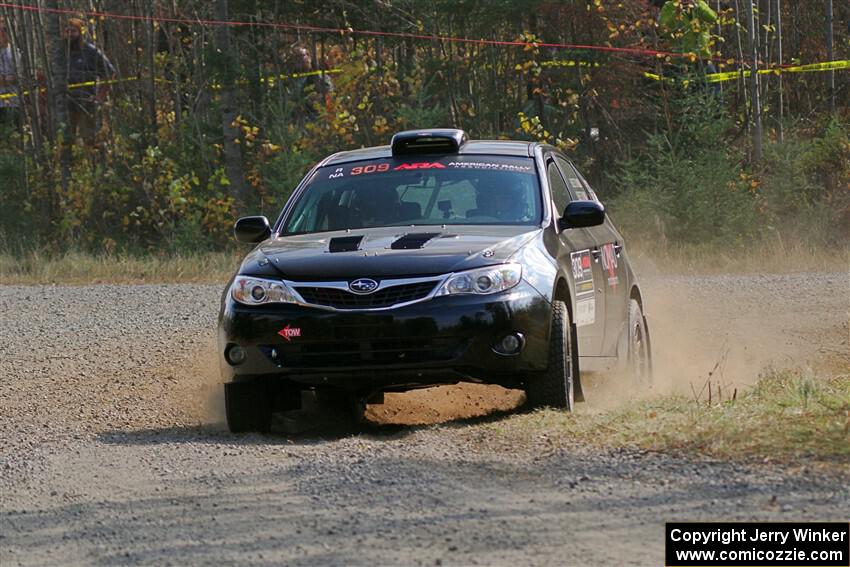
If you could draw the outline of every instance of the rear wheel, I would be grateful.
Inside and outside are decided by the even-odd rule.
[[[234,433],[253,432],[265,433],[270,432],[273,409],[273,398],[268,385],[265,381],[257,380],[248,382],[228,383],[224,385],[226,417],[229,430]]]
[[[552,313],[547,370],[531,377],[527,380],[526,391],[528,402],[531,407],[550,407],[572,411],[574,403],[574,370],[576,366],[573,345],[572,330],[565,302],[555,300],[552,304]]]
[[[650,342],[647,324],[640,305],[635,299],[631,299],[629,305],[629,317],[627,357],[626,361],[628,373],[641,383],[650,383],[652,379],[652,366]]]

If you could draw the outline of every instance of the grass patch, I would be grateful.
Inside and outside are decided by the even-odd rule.
[[[55,284],[134,283],[170,283],[223,282],[235,271],[243,253],[228,252],[207,253],[167,256],[97,255],[75,252],[71,252],[58,256],[50,256],[35,251],[22,256],[0,255],[0,284]]]
[[[220,282],[227,279],[236,269],[246,250],[239,250],[172,255],[95,254],[73,251],[57,255],[36,251],[20,254],[0,254],[0,285],[27,284],[164,283]],[[780,273],[803,272],[829,272],[844,271],[850,263],[850,248],[837,246],[832,248],[803,241],[785,242],[780,239],[755,243],[745,248],[731,247],[719,250],[716,245],[693,245],[643,241],[632,238],[629,248],[632,262],[642,274]]]
[[[629,446],[658,451],[697,453],[723,458],[772,458],[791,461],[802,458],[843,463],[850,463],[850,374],[818,377],[796,371],[771,371],[761,376],[755,385],[730,400],[729,393],[723,392],[724,399],[708,401],[705,391],[699,397],[674,395],[647,401],[631,402],[620,408],[600,413],[567,414],[546,410],[520,416],[504,425],[493,425],[505,434],[534,436],[545,432],[550,439],[559,439],[565,443],[576,440],[607,446]]]

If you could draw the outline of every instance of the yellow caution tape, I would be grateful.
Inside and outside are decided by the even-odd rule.
[[[286,75],[280,75],[276,77],[264,77],[260,79],[261,83],[268,83],[271,87],[276,80],[281,80],[305,77],[324,74],[334,74],[342,72],[342,69],[328,69],[330,70],[305,72]],[[143,77],[129,77],[95,81],[91,81],[71,84],[67,87],[69,90],[78,88],[102,85],[108,85],[139,80]],[[0,100],[5,100],[18,97],[18,93],[10,93],[6,94],[0,94]],[[156,78],[153,80],[158,83],[170,83],[174,82],[166,79]],[[24,91],[20,94],[27,97],[31,91]],[[211,87],[218,90],[221,85],[215,84]],[[37,92],[46,92],[47,88],[40,88]]]
[[[785,68],[782,69],[783,72],[800,72],[823,71],[850,69],[850,60],[838,60],[827,62],[803,65]]]
[[[761,75],[766,75],[786,73],[795,73],[818,72],[850,69],[850,60],[838,60],[827,62],[768,69],[762,69],[757,72]],[[705,75],[705,80],[710,83],[722,82],[737,79],[742,76],[745,78],[751,76],[750,70],[739,71],[717,73],[713,73]],[[650,79],[659,81],[663,80],[668,81],[674,81],[674,79],[669,77],[663,77],[653,73],[645,72],[644,76]],[[683,85],[689,82],[684,80]]]
[[[284,74],[276,76],[262,77],[260,78],[260,82],[268,85],[271,89],[274,85],[277,80],[295,79],[312,76],[324,75],[341,73],[343,69],[337,68],[332,69],[288,74]],[[212,88],[219,89],[221,85],[214,84]],[[237,84],[247,84],[247,81],[241,81]]]
[[[131,77],[129,78],[122,78],[76,83],[68,85],[68,90],[73,89],[91,86],[116,84],[118,83],[139,80],[139,77]],[[0,96],[0,100],[15,98],[19,95],[17,93],[1,94]],[[31,91],[24,91],[20,94],[23,96],[28,96]],[[39,92],[46,92],[47,88],[41,88],[36,91]],[[157,82],[165,82],[161,79],[156,79]]]
[[[541,63],[541,66],[546,67],[573,67],[577,66],[582,67],[600,67],[602,63],[596,62],[581,61],[571,60],[552,60],[550,61],[545,61]]]
[[[342,72],[342,69],[338,68],[324,70],[305,72],[297,73],[286,75],[286,74],[277,76],[277,79],[301,78],[303,77],[320,75],[325,74],[336,74]],[[275,77],[271,77],[272,81]]]
[[[759,70],[759,74],[767,75],[769,74],[819,72],[850,69],[850,60],[839,60],[827,62]],[[272,87],[277,80],[294,79],[319,75],[340,73],[343,69],[336,68],[332,69],[288,74],[261,78],[260,82]],[[722,82],[736,79],[743,75],[745,78],[750,76],[750,70],[705,74],[705,80],[710,83]],[[600,67],[602,63],[571,60],[553,60],[541,62],[541,66],[548,67]],[[137,80],[141,77],[131,77],[98,81],[92,81],[68,85],[68,89],[80,88],[89,86],[108,85]],[[665,77],[649,72],[643,72],[644,77],[658,81],[667,81],[674,82],[673,78]],[[7,94],[0,94],[0,101],[18,97],[17,92]],[[167,79],[156,78],[155,81],[161,83],[171,83]],[[213,84],[212,89],[220,89],[220,84]],[[29,91],[23,91],[22,96],[30,95]],[[689,81],[685,80],[683,84],[687,85]],[[40,89],[41,93],[47,89]]]

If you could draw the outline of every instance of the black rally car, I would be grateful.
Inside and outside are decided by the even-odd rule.
[[[467,381],[525,389],[530,405],[571,409],[575,399],[582,400],[579,369],[619,364],[638,377],[649,375],[650,348],[640,289],[625,253],[623,240],[591,188],[561,152],[545,144],[511,141],[470,141],[462,130],[436,129],[396,133],[391,145],[337,153],[315,166],[297,187],[272,226],[265,217],[241,217],[234,226],[237,240],[258,244],[244,260],[223,295],[219,323],[219,349],[224,380],[228,426],[232,431],[269,430],[272,412],[299,407],[302,390],[313,390],[321,405],[362,409],[367,401],[379,402],[385,392]]]

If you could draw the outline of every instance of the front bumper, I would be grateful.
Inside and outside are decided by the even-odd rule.
[[[307,385],[330,385],[355,390],[398,390],[462,381],[517,385],[525,373],[542,370],[546,367],[551,304],[532,287],[524,282],[507,292],[486,296],[445,296],[386,311],[338,312],[292,304],[273,304],[249,307],[236,303],[226,294],[219,319],[219,355],[224,381],[244,381],[264,377],[275,377]],[[523,334],[524,344],[519,354],[508,356],[497,354],[492,347],[507,334],[516,332]],[[227,361],[224,352],[238,344],[247,353],[244,362],[234,366]]]

